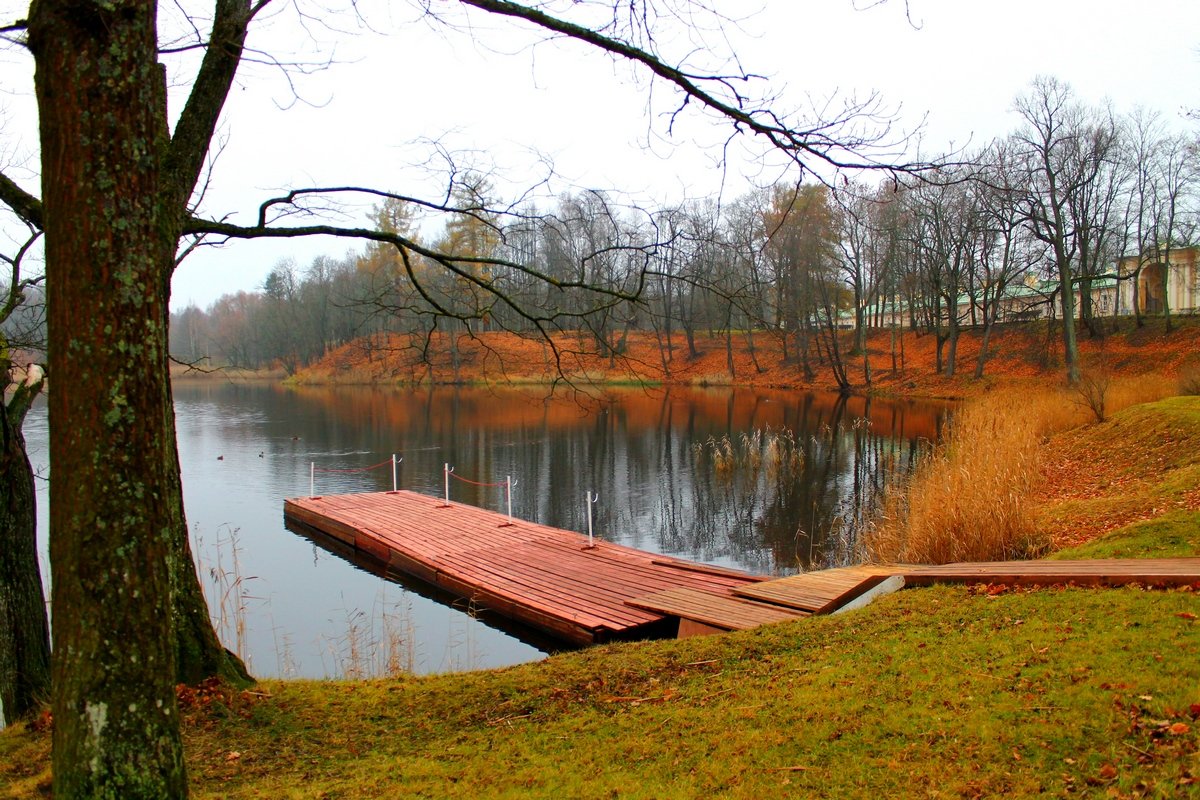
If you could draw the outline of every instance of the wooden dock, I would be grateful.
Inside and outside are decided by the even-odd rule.
[[[405,491],[286,499],[285,519],[314,529],[400,574],[411,576],[437,590],[566,642],[583,645],[617,639],[669,635],[685,636],[742,629],[860,606],[877,595],[906,586],[948,582],[1028,586],[1061,584],[1115,586],[1135,583],[1155,587],[1200,584],[1200,558],[1115,560],[986,562],[943,565],[898,565],[851,567],[810,572],[772,580],[742,572],[671,558],[599,540],[591,548],[582,534],[504,517],[494,512]]]
[[[579,645],[649,635],[655,626],[673,623],[668,615],[629,605],[627,601],[671,589],[688,589],[730,597],[733,589],[764,580],[750,574],[670,558],[599,540],[590,549],[585,535],[519,520],[510,525],[505,515],[406,491],[286,499],[285,515],[371,555],[388,566],[481,607]]]

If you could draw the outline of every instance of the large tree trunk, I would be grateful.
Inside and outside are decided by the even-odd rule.
[[[0,566],[0,701],[3,705],[3,719],[10,723],[25,716],[50,699],[50,644],[44,592],[38,562],[36,542],[36,502],[33,471],[27,456],[21,427],[29,405],[40,389],[40,381],[32,386],[22,385],[14,389],[7,407],[0,408]],[[0,368],[7,369],[7,363],[0,360]]]
[[[182,519],[177,480],[168,467],[166,328],[169,267],[174,257],[177,210],[161,203],[166,137],[166,80],[157,60],[155,4],[130,1],[96,4],[67,0],[39,0],[32,7],[28,41],[35,57],[43,168],[50,371],[58,388],[49,397],[50,455],[54,478],[50,499],[53,624],[54,793],[56,797],[179,798],[188,794],[175,698],[174,615],[159,602],[172,596],[169,566],[177,520]]]

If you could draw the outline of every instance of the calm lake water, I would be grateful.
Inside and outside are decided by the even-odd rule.
[[[548,397],[545,389],[430,389],[406,391],[367,387],[297,388],[212,382],[176,383],[175,394],[186,509],[203,583],[225,643],[240,650],[258,675],[319,677],[378,673],[397,666],[423,673],[501,666],[540,658],[545,651],[487,624],[469,613],[371,574],[283,526],[282,499],[308,494],[311,466],[315,464],[317,494],[392,489],[392,465],[363,470],[399,456],[399,487],[441,496],[446,462],[461,479],[497,484],[512,476],[514,516],[586,533],[585,492],[599,494],[593,509],[596,536],[654,552],[767,574],[787,574],[803,567],[843,563],[850,555],[849,530],[873,505],[886,482],[910,468],[920,449],[936,439],[947,411],[946,405],[764,390],[608,390],[602,398]],[[451,499],[504,512],[504,490],[452,480]],[[34,468],[46,474],[46,422],[44,406],[32,412],[25,428]],[[38,481],[41,519],[46,519],[46,482]]]

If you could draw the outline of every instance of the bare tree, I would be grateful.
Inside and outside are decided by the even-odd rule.
[[[1181,234],[1185,228],[1183,221],[1185,210],[1200,179],[1200,169],[1197,165],[1195,142],[1178,135],[1164,138],[1159,151],[1160,159],[1157,165],[1160,179],[1159,190],[1155,196],[1154,228],[1157,233],[1154,250],[1161,267],[1159,288],[1162,299],[1162,314],[1166,321],[1167,330],[1171,328],[1171,315],[1169,286],[1171,270],[1171,254],[1181,243]]]
[[[1003,312],[1010,288],[1031,271],[1044,257],[1044,247],[1029,235],[1023,224],[1023,215],[1019,205],[1020,189],[1015,180],[1012,152],[1008,142],[1000,140],[984,154],[981,179],[972,187],[981,211],[980,242],[974,267],[982,298],[983,330],[974,376],[977,380],[983,376],[989,352],[990,337],[994,326]]]
[[[980,215],[969,174],[946,169],[938,172],[934,180],[921,184],[908,194],[908,199],[913,227],[911,238],[925,298],[924,317],[926,326],[937,338],[937,369],[949,376],[955,375],[957,364],[957,346],[963,321],[969,310],[962,307],[967,295],[969,278],[980,244]]]
[[[1110,116],[1096,116],[1076,100],[1069,86],[1053,78],[1036,78],[1029,93],[1018,98],[1014,106],[1025,122],[1013,137],[1023,161],[1021,183],[1028,188],[1021,202],[1030,231],[1051,249],[1058,280],[1058,296],[1062,312],[1063,346],[1068,379],[1072,384],[1079,379],[1075,287],[1081,276],[1089,276],[1103,250],[1102,243],[1108,229],[1095,215],[1105,212],[1107,200],[1100,184],[1115,155],[1116,131]]]

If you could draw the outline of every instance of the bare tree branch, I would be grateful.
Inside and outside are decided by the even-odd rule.
[[[169,193],[168,204],[184,209],[197,182],[222,109],[242,57],[248,26],[253,17],[269,0],[253,3],[248,0],[217,0],[215,18],[205,55],[191,91],[176,125],[167,157],[165,191]]]
[[[0,200],[10,207],[16,215],[28,224],[38,229],[43,229],[43,213],[41,201],[21,188],[6,175],[0,171]]]
[[[877,132],[866,135],[851,131],[850,126],[865,119],[875,123],[886,122],[878,112],[878,98],[874,95],[864,102],[850,102],[840,111],[807,128],[797,128],[772,109],[755,105],[738,88],[738,83],[747,83],[759,77],[748,73],[729,75],[695,73],[668,63],[654,53],[616,37],[551,15],[541,10],[505,0],[459,0],[462,4],[495,14],[525,21],[545,30],[591,45],[603,51],[640,65],[678,88],[684,95],[676,115],[692,100],[730,120],[738,132],[745,130],[766,139],[772,147],[784,153],[801,169],[816,174],[806,159],[811,158],[838,169],[860,169],[881,170],[895,174],[921,171],[929,165],[916,162],[892,164],[874,160],[861,151],[878,144],[885,134]],[[707,87],[719,88],[729,96],[724,99]],[[828,102],[822,113],[832,111]]]

